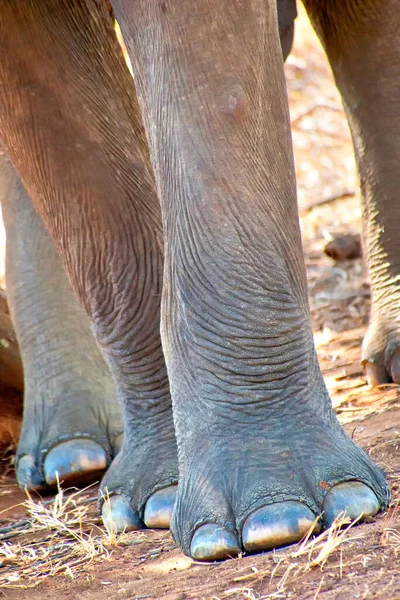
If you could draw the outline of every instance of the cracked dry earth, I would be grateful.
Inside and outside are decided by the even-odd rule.
[[[331,531],[313,541],[278,552],[242,557],[219,564],[197,564],[182,555],[167,532],[135,532],[114,538],[101,530],[96,520],[95,488],[69,498],[45,498],[46,504],[34,505],[17,489],[8,458],[4,457],[0,491],[0,596],[8,599],[51,600],[55,599],[159,599],[172,600],[225,598],[253,600],[287,598],[301,600],[400,599],[400,448],[400,407],[399,388],[394,384],[371,389],[366,385],[360,365],[360,344],[366,327],[369,305],[369,291],[361,259],[335,263],[323,254],[324,245],[338,234],[354,234],[360,232],[360,211],[351,142],[338,94],[334,86],[325,57],[302,12],[298,20],[295,48],[286,66],[289,90],[299,191],[299,200],[316,344],[323,372],[339,417],[349,433],[386,470],[392,490],[391,506],[387,513],[359,527]]]

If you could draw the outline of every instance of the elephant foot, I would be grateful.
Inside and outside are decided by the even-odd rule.
[[[315,422],[315,417],[311,415],[304,421],[305,415],[297,416],[308,425],[304,430],[295,418],[290,425],[282,419],[273,425],[275,419],[265,420],[264,425],[231,432],[229,441],[223,431],[214,432],[215,440],[192,445],[190,450],[183,450],[185,465],[180,468],[184,474],[180,479],[171,528],[175,539],[186,554],[199,561],[214,561],[237,556],[240,552],[252,553],[270,550],[300,541],[311,530],[316,533],[332,524],[336,517],[344,513],[353,521],[374,515],[388,503],[387,487],[383,474],[370,460],[344,433],[338,426]]]
[[[102,518],[107,530],[116,532],[136,530],[146,528],[169,529],[176,494],[178,478],[178,467],[176,441],[173,429],[172,422],[166,439],[161,442],[157,439],[152,438],[151,432],[146,432],[145,427],[139,427],[134,431],[135,439],[134,443],[124,443],[121,452],[114,460],[107,472],[101,484],[101,494],[100,501]]]
[[[374,386],[390,383],[400,384],[400,326],[396,326],[396,322],[394,319],[389,327],[383,325],[378,321],[373,321],[370,325],[363,342],[362,353],[362,362],[368,383]]]
[[[82,486],[100,479],[105,470],[121,447],[123,435],[123,425],[119,407],[112,386],[106,383],[104,391],[96,390],[92,393],[75,394],[71,399],[68,393],[62,394],[60,388],[55,395],[29,395],[29,389],[26,393],[22,433],[18,448],[16,463],[16,477],[21,488],[31,491],[41,491],[53,488],[59,483],[70,486]]]

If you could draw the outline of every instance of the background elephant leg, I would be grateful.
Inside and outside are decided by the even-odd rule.
[[[311,327],[296,201],[296,191],[287,100],[275,0],[203,0],[196,2],[189,0],[114,0],[113,5],[130,55],[145,122],[162,205],[165,240],[165,262],[162,317],[162,337],[172,391],[179,456],[180,478],[172,525],[173,534],[185,553],[204,561],[281,546],[300,539],[312,525],[316,516],[324,512],[323,523],[326,527],[345,506],[350,517],[373,514],[388,502],[383,474],[345,434],[336,420],[318,365]]]
[[[328,54],[337,84],[341,93],[352,135],[360,180],[363,205],[364,248],[368,266],[372,297],[372,302],[369,328],[363,343],[362,357],[370,383],[400,382],[400,130],[400,47],[399,43],[400,13],[397,0],[359,2],[355,0],[338,0],[334,1],[306,0],[305,5]]]
[[[29,194],[55,240],[72,283],[91,318],[94,333],[109,366],[123,407],[124,439],[122,449],[110,467],[103,484],[113,496],[104,506],[105,518],[110,521],[110,509],[117,527],[139,528],[144,524],[168,526],[177,476],[176,447],[167,374],[160,342],[159,321],[163,261],[160,211],[132,80],[116,38],[106,4],[95,0],[58,0],[14,1],[0,2],[0,19],[2,23],[2,56],[0,71],[3,98],[0,109],[0,134]]]
[[[294,37],[295,25],[294,25],[297,14],[296,4],[296,0],[277,0],[277,9],[279,32],[281,47],[284,60],[287,58],[291,51]]]
[[[109,372],[95,343],[88,318],[72,291],[53,244],[19,178],[4,151],[0,150],[0,197],[7,234],[6,276],[8,301],[23,360],[25,385],[23,425],[17,455],[16,474],[21,488],[35,489],[55,484],[58,472],[59,480],[74,484],[98,477],[110,462],[122,440],[122,418]]]

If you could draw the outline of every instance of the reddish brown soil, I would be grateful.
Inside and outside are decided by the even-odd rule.
[[[366,384],[360,365],[360,345],[367,323],[369,304],[369,292],[361,259],[334,264],[323,252],[325,244],[338,234],[357,234],[360,230],[360,213],[350,139],[337,92],[334,88],[325,58],[303,16],[299,20],[296,47],[286,66],[289,89],[299,190],[299,201],[309,284],[311,309],[319,358],[336,409],[348,432],[387,471],[392,493],[391,507],[387,513],[347,532],[342,544],[330,553],[324,565],[322,559],[315,561],[318,551],[309,556],[293,556],[294,549],[254,556],[246,556],[220,564],[197,564],[182,555],[167,532],[132,533],[107,556],[103,555],[85,563],[73,573],[64,572],[48,578],[39,563],[29,574],[24,574],[10,558],[0,564],[0,596],[11,599],[47,600],[60,599],[162,599],[170,600],[226,598],[242,599],[293,598],[301,600],[400,599],[400,518],[398,509],[400,498],[400,406],[399,389],[394,385],[370,390]],[[0,486],[0,527],[27,517],[24,507],[9,508],[24,500],[11,474],[4,476]],[[36,535],[46,543],[43,533],[26,532],[7,541],[0,531],[0,544],[17,542],[29,546]],[[95,524],[85,524],[86,529],[99,530]],[[346,198],[332,201],[338,195]]]

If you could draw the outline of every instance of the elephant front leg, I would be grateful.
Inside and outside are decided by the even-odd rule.
[[[0,2],[0,20],[2,24],[0,135],[34,203],[55,241],[72,283],[91,318],[97,342],[109,366],[123,411],[125,433],[122,447],[101,485],[111,496],[103,506],[103,517],[112,527],[136,529],[146,525],[168,527],[177,481],[177,455],[167,374],[160,342],[159,321],[163,260],[160,211],[132,80],[123,59],[105,3],[94,0],[81,1],[49,0]]]
[[[299,540],[323,511],[322,524],[327,527],[344,508],[351,518],[374,514],[387,504],[387,487],[383,474],[342,431],[333,412],[317,361],[310,322],[296,202],[295,181],[287,103],[275,0],[204,0],[194,3],[190,0],[136,1],[114,0],[114,6],[132,60],[161,197],[166,250],[162,316],[162,337],[172,392],[178,448],[180,479],[172,526],[173,534],[185,553],[204,561],[277,547]]]
[[[400,15],[398,0],[383,2],[375,0],[362,3],[351,0],[322,1],[306,0],[305,4],[328,54],[338,87],[341,93],[352,135],[360,179],[363,211],[364,248],[368,266],[372,300],[370,323],[362,348],[362,359],[370,384],[393,382],[400,383],[400,200],[400,49],[399,45]]]

